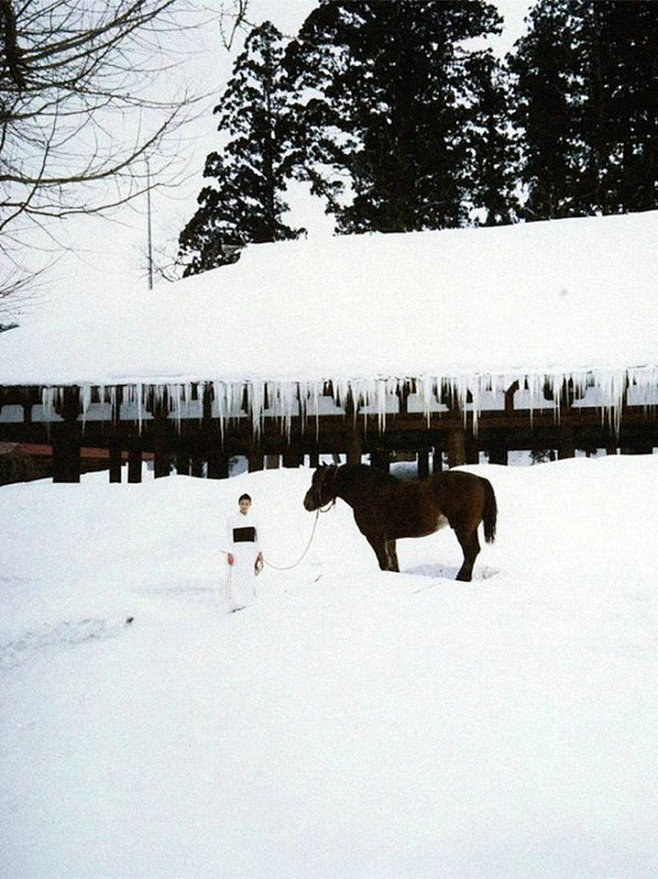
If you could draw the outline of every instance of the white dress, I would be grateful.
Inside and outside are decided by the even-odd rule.
[[[225,586],[224,597],[232,610],[244,607],[253,602],[256,596],[255,587],[256,576],[254,567],[258,555],[261,550],[259,520],[249,511],[245,514],[237,512],[229,517],[227,521],[227,531],[228,551],[234,556],[234,564],[229,569]]]

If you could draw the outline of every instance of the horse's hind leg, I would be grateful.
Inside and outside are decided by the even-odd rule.
[[[455,532],[464,553],[464,560],[455,580],[466,581],[471,581],[474,564],[477,557],[480,551],[480,546],[477,533],[477,528],[473,530],[462,528],[455,528]]]

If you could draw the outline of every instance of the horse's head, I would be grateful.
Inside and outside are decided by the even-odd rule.
[[[322,465],[314,471],[311,485],[305,496],[303,504],[307,511],[313,511],[322,507],[335,500],[336,495],[334,486],[335,484],[336,474],[338,469],[336,465]]]

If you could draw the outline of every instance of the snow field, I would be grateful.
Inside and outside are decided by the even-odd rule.
[[[471,467],[492,481],[500,504],[497,541],[483,547],[472,584],[453,581],[462,557],[452,531],[399,543],[401,574],[382,573],[343,502],[321,516],[310,553],[292,572],[264,571],[257,605],[227,616],[219,600],[224,520],[247,490],[266,529],[267,559],[280,566],[293,562],[305,549],[315,518],[301,508],[310,470],[265,471],[218,482],[176,477],[134,485],[109,485],[102,473],[86,477],[80,486],[33,483],[0,489],[3,514],[0,641],[1,729],[6,755],[0,770],[0,874],[15,879],[98,877],[548,877],[655,876],[658,869],[657,737],[658,593],[653,549],[658,456],[571,460],[525,468]]]

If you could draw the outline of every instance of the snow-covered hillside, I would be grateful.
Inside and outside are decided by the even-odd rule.
[[[658,875],[658,580],[655,563],[655,499],[658,494],[658,456],[566,461],[529,468],[477,467],[496,487],[500,511],[497,542],[483,548],[472,584],[453,581],[461,556],[452,532],[400,544],[401,574],[380,573],[345,504],[321,516],[311,550],[300,566],[287,573],[265,569],[256,605],[229,616],[220,607],[223,521],[246,489],[267,529],[270,562],[283,567],[302,554],[315,520],[300,504],[311,477],[309,470],[257,472],[218,482],[175,477],[137,485],[108,485],[104,476],[87,476],[81,485],[26,484],[2,487],[1,664],[0,875],[13,879],[308,877],[586,877]]]

